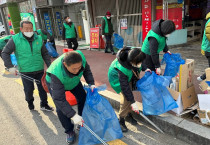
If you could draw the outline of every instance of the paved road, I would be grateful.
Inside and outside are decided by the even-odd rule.
[[[39,98],[35,90],[35,110],[30,112],[27,107],[27,103],[25,102],[23,88],[21,84],[20,78],[9,75],[3,74],[4,68],[2,60],[0,60],[0,85],[1,83],[0,92],[0,145],[5,145],[9,144],[14,145],[61,145],[65,145],[65,138],[66,136],[60,123],[55,112],[44,112],[40,110],[39,102]],[[124,134],[124,136],[121,140],[125,143],[129,145],[137,144],[144,145],[187,145],[187,144],[168,135],[160,134],[149,125],[144,123],[140,121],[137,126],[132,126],[131,124],[127,123],[130,130],[129,132]],[[93,55],[87,55],[88,62],[91,63],[96,61],[94,58],[95,53],[96,53],[102,57],[105,53],[99,52],[94,52]],[[105,71],[103,66],[96,69],[92,64],[93,74],[101,73],[99,71]],[[99,78],[103,78],[103,76],[99,77],[100,76],[96,77],[96,83],[101,82],[102,81],[98,81]],[[49,101],[50,105],[54,105],[50,97],[49,96]],[[120,144],[120,142],[109,143],[115,145]],[[107,57],[111,57],[114,58],[114,56],[107,54]],[[109,62],[103,62],[108,65]]]

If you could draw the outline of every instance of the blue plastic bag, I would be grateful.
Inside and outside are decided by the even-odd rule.
[[[137,87],[140,92],[141,92],[143,108],[143,113],[146,115],[159,115],[178,107],[178,106],[175,101],[166,87],[168,87],[171,81],[171,77],[165,76],[159,76],[153,72],[152,73],[148,72],[146,72],[144,76],[137,82]]]
[[[98,91],[103,90],[106,88],[102,87],[95,88],[93,93],[89,87],[84,88],[87,92],[87,96],[85,104],[82,115],[84,121],[87,126],[92,130],[101,138],[106,142],[109,141],[117,139],[124,137],[123,136],[119,123],[118,119],[112,107],[108,101],[103,97],[98,94]],[[98,139],[93,136],[86,128],[82,127],[80,128],[79,137],[79,141],[78,145],[90,145],[97,144],[101,143]]]
[[[176,54],[171,53],[173,54],[165,53],[167,54],[164,54],[162,62],[163,63],[161,64],[166,63],[166,67],[165,69],[164,76],[170,76],[175,77],[179,71],[179,68],[181,64],[185,64],[185,60],[182,59],[180,54],[176,53]]]
[[[119,49],[122,49],[123,48],[124,40],[121,36],[116,33],[113,34],[114,38],[114,46]]]
[[[10,57],[13,65],[17,66],[17,60],[15,54],[11,54]]]
[[[53,57],[54,57],[54,58],[59,56],[59,54],[57,53],[52,45],[54,43],[49,42],[48,41],[45,45],[48,51],[48,54]]]

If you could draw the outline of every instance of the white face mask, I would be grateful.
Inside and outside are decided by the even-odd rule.
[[[23,32],[23,33],[26,37],[31,38],[33,36],[34,32]]]
[[[112,17],[108,16],[107,15],[107,19],[110,19]]]
[[[71,19],[68,19],[68,22],[71,22]]]
[[[169,37],[170,35],[171,34],[167,34],[166,36],[165,34],[165,37]]]
[[[132,64],[133,67],[140,68],[141,67],[141,63],[140,63],[136,65]]]

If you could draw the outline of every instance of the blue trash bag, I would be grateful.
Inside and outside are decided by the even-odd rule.
[[[45,45],[48,51],[48,54],[53,57],[54,57],[54,58],[59,56],[59,54],[57,53],[52,45],[54,43],[49,42],[48,41]]]
[[[103,97],[99,95],[98,91],[105,90],[107,85],[103,85],[96,88],[95,88],[93,92],[91,91],[90,87],[85,87],[86,92],[87,90],[87,95],[86,100],[83,111],[82,116],[85,124],[92,130],[102,139],[106,142],[118,139],[123,137],[123,136],[118,119],[112,107],[108,101]],[[78,145],[88,145],[98,144],[102,143],[85,128],[81,126],[79,134],[79,141]]]
[[[121,36],[116,33],[113,34],[114,38],[114,47],[119,48],[117,49],[122,49],[123,48],[124,40]]]
[[[10,57],[13,65],[17,66],[17,60],[15,54],[11,54]]]
[[[167,88],[169,85],[171,81],[172,77],[166,76],[159,76],[155,73],[154,72],[150,73],[151,72],[146,72],[144,76],[137,82],[137,89],[141,92],[143,108],[143,113],[146,115],[159,115],[178,107],[175,100],[173,98]]]
[[[166,67],[165,69],[164,76],[170,76],[175,77],[179,71],[179,68],[181,64],[185,64],[185,60],[182,59],[180,54],[176,53],[176,54],[171,53],[173,54],[165,53],[167,54],[164,54],[163,58],[161,63],[163,64],[166,63]]]

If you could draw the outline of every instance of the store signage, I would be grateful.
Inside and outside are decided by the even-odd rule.
[[[99,27],[95,28],[90,28],[90,48],[99,48]]]
[[[50,20],[49,15],[48,13],[44,13],[44,18],[47,31],[51,34],[52,34],[51,24]]]
[[[35,0],[36,4],[36,6],[40,6],[47,5],[48,4],[48,0]]]
[[[127,29],[127,19],[120,19],[121,30],[122,29]]]
[[[144,40],[147,34],[151,28],[151,0],[142,0],[142,27],[143,39],[141,40]]]
[[[82,2],[87,1],[85,0],[65,0],[65,3],[69,3]]]
[[[56,17],[59,31],[59,34],[62,35],[62,25],[61,20],[62,22],[61,17],[61,16],[59,12],[56,12]]]

